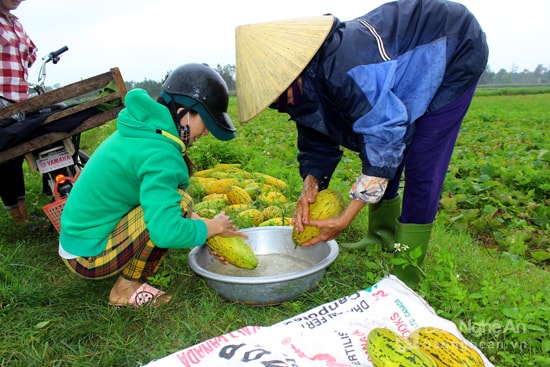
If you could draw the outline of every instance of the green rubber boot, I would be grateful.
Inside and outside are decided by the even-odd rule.
[[[395,224],[396,218],[400,215],[401,205],[400,197],[398,196],[395,198],[381,201],[375,204],[369,205],[368,222],[368,231],[366,237],[354,243],[341,243],[340,247],[349,250],[362,250],[372,245],[382,244],[383,250],[388,251],[393,251],[393,247],[395,235]]]
[[[396,256],[405,253],[412,257],[417,266],[409,264],[404,269],[402,265],[394,265],[393,272],[399,279],[406,283],[409,287],[413,289],[417,287],[421,276],[421,272],[419,268],[422,264],[426,255],[428,246],[432,231],[433,223],[425,224],[401,224],[397,218],[396,223],[396,234],[395,243],[400,244],[401,250],[396,252]],[[409,247],[404,249],[404,246]],[[419,248],[421,250],[415,250]]]

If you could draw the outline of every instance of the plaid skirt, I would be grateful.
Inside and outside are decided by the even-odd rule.
[[[145,282],[147,277],[154,276],[158,271],[167,251],[167,248],[159,248],[150,240],[148,231],[143,218],[143,211],[141,206],[136,206],[121,219],[115,228],[110,234],[104,251],[99,255],[91,257],[79,257],[72,259],[63,259],[66,266],[74,273],[88,279],[105,279],[119,274],[125,279]],[[193,205],[192,199],[188,193],[180,189],[182,216],[187,218],[191,217]]]

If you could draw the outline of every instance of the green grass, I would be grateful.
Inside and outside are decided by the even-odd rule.
[[[550,94],[504,96],[476,96],[464,124],[446,182],[425,268],[427,274],[418,291],[442,317],[448,318],[498,366],[548,366],[550,349],[550,276],[548,272],[548,181],[548,130]],[[17,227],[3,210],[0,219],[0,366],[138,366],[246,325],[270,325],[372,285],[390,271],[389,256],[375,247],[362,253],[341,252],[316,289],[278,306],[246,307],[220,299],[187,265],[187,250],[171,250],[158,279],[174,297],[169,305],[156,309],[115,309],[107,305],[108,292],[114,280],[91,282],[71,275],[57,255],[57,236],[54,232]],[[207,168],[216,163],[241,163],[247,170],[267,173],[289,182],[288,197],[297,200],[302,185],[297,171],[294,124],[282,116],[268,111],[246,125],[239,125],[239,138],[225,144],[208,137],[200,140],[191,150],[191,156],[199,168]],[[344,193],[361,168],[356,154],[347,151],[330,186]],[[50,199],[40,194],[41,187],[39,174],[26,172],[28,198],[32,214],[43,217],[41,209]],[[114,128],[114,122],[83,134],[83,148],[90,153]],[[358,239],[365,234],[366,209],[337,240],[341,242]],[[236,118],[235,98],[231,98],[230,114]]]

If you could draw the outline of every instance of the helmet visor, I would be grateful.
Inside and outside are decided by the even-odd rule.
[[[224,112],[215,114],[210,113],[202,104],[200,104],[193,108],[198,112],[205,124],[208,130],[219,140],[225,141],[230,140],[236,137],[235,133],[236,129],[233,123],[228,114]]]
[[[228,114],[224,112],[218,113],[212,113],[201,103],[190,97],[182,95],[171,95],[174,101],[184,106],[193,106],[193,109],[198,113],[205,124],[206,128],[219,140],[225,141],[230,140],[236,137],[235,133],[236,129]],[[164,98],[168,97],[166,92],[162,92]]]

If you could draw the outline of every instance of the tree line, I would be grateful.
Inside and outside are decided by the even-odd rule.
[[[479,85],[483,85],[487,86],[494,85],[539,85],[550,84],[550,72],[549,67],[545,67],[543,64],[539,64],[533,71],[526,70],[518,71],[516,67],[509,71],[501,69],[497,72],[493,72],[488,65],[479,81]],[[126,83],[128,89],[139,88],[147,90],[151,96],[155,98],[160,95],[162,84],[171,71],[168,71],[162,81],[155,81],[146,79],[140,82],[130,81]],[[236,69],[235,65],[229,65],[222,66],[219,64],[214,69],[220,74],[227,84],[229,90],[234,94],[236,87],[236,82],[235,75]]]
[[[497,72],[493,72],[488,65],[481,77],[479,84],[484,85],[490,85],[494,84],[498,85],[505,84],[533,85],[540,84],[546,84],[550,83],[550,70],[542,64],[538,64],[534,71],[530,71],[526,69],[520,71],[514,66],[510,72],[504,69],[501,69]]]

